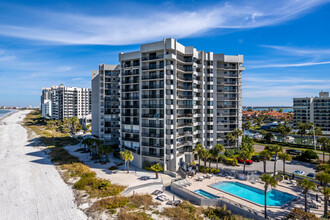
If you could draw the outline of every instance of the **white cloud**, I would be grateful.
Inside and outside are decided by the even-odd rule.
[[[62,67],[58,67],[57,70],[59,72],[66,72],[72,70],[72,67],[68,66],[60,66]]]
[[[266,68],[274,68],[291,67],[297,67],[310,66],[321,65],[330,64],[330,61],[325,61],[323,62],[312,62],[294,63],[271,63],[267,64],[253,65],[249,65],[248,67],[249,69]]]
[[[327,49],[321,48],[323,49],[316,48],[318,49],[312,48],[301,48],[284,46],[268,45],[263,45],[261,46],[277,50],[283,52],[288,53],[292,55],[304,56],[308,55],[313,57],[322,55],[322,56],[326,55],[330,55],[330,49],[326,48]]]
[[[166,11],[166,7],[160,13],[159,10],[149,10],[148,13],[142,13],[130,14],[130,16],[119,15],[107,16],[95,16],[79,14],[59,13],[50,12],[45,10],[39,10],[31,16],[31,9],[26,10],[27,16],[22,16],[22,18],[31,17],[35,20],[30,21],[30,25],[22,26],[18,21],[16,25],[0,22],[0,35],[64,44],[89,44],[118,45],[140,43],[160,39],[166,37],[182,38],[194,35],[200,35],[211,29],[221,29],[228,28],[232,29],[251,28],[273,25],[293,19],[300,15],[309,11],[313,8],[328,1],[329,0],[280,0],[266,3],[263,1],[249,1],[234,3],[229,3],[219,4],[193,11],[181,10]]]

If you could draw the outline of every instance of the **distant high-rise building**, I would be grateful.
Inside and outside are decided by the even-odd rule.
[[[42,103],[41,104],[41,109],[43,117],[50,118],[54,120],[62,120],[66,118],[75,117],[79,119],[83,119],[88,116],[91,112],[91,89],[86,88],[70,87],[66,87],[62,84],[59,86],[55,86],[48,88],[43,88],[41,98]]]
[[[209,149],[218,143],[228,147],[236,145],[225,138],[227,134],[237,128],[241,130],[242,122],[242,71],[243,55],[229,56],[222,54],[214,54],[210,52],[199,51],[192,47],[185,46],[170,38],[162,41],[141,45],[139,51],[119,54],[120,65],[102,65],[108,68],[108,76],[106,70],[97,72],[92,73],[92,97],[93,113],[92,126],[93,134],[105,141],[107,136],[117,135],[117,130],[112,128],[119,123],[120,145],[121,149],[130,149],[134,155],[133,164],[139,167],[153,163],[161,163],[165,170],[176,171],[182,163],[191,161],[193,147],[200,142],[205,148]]]
[[[315,124],[315,126],[319,127],[323,130],[330,131],[330,101],[329,92],[325,92],[321,91],[318,97],[293,98],[293,103],[294,117],[293,115],[294,124],[297,126],[298,122],[305,123],[310,123],[310,122]]]
[[[119,122],[120,118],[119,115],[120,111],[119,106],[119,81],[120,65],[109,65],[101,64],[99,66],[99,70],[92,71],[92,134],[97,137],[109,144],[119,144]]]

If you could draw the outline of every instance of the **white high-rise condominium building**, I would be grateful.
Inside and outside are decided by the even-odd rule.
[[[134,164],[139,167],[156,162],[161,163],[165,170],[176,171],[182,163],[191,161],[193,147],[198,143],[209,149],[216,144],[220,143],[228,147],[235,145],[226,139],[226,135],[233,130],[242,126],[241,116],[242,106],[242,71],[243,55],[229,56],[222,54],[214,54],[210,52],[199,51],[192,47],[187,47],[170,38],[162,41],[141,45],[139,51],[119,54],[120,66],[111,66],[120,79],[119,86],[120,104],[118,108],[120,112],[119,116],[116,110],[114,117],[120,117],[119,143],[121,148],[131,150],[134,155]],[[94,126],[94,117],[106,119],[102,115],[105,111],[106,85],[113,87],[105,81],[105,77],[98,74],[99,79],[93,78],[92,84],[99,88],[93,88],[92,104],[96,106],[93,110],[93,134],[105,140],[102,130],[105,131],[106,125],[105,121],[101,120]],[[115,105],[110,105],[110,111],[117,109]]]
[[[66,87],[62,84],[59,86],[55,86],[48,88],[43,88],[42,93],[41,99],[42,103],[41,108],[43,115],[43,117],[49,117],[54,120],[62,120],[66,118],[75,117],[79,119],[83,119],[91,114],[91,89],[85,88],[70,87]],[[46,93],[47,95],[47,100],[46,97]]]
[[[293,98],[293,104],[294,116],[293,118],[295,126],[296,124],[297,126],[298,122],[304,123],[308,123],[310,122],[315,124],[315,126],[319,127],[323,130],[330,131],[330,101],[329,92],[322,92],[324,91],[320,92],[318,97]]]

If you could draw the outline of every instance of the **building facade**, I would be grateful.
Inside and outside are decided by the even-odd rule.
[[[162,41],[141,45],[139,51],[119,54],[120,65],[116,67],[119,71],[120,103],[119,107],[120,143],[120,148],[131,150],[134,154],[134,165],[141,167],[157,162],[162,164],[165,170],[176,171],[182,163],[191,161],[193,147],[198,143],[209,149],[217,143],[230,147],[235,144],[227,142],[226,135],[233,130],[242,126],[241,116],[242,108],[242,72],[243,55],[229,56],[222,54],[214,54],[210,52],[199,51],[192,47],[187,47],[170,38]],[[99,115],[104,104],[99,103],[99,107],[96,111]],[[98,123],[99,129],[105,128],[102,121]]]
[[[120,95],[119,84],[120,79],[119,77],[120,69],[120,65],[108,65],[102,64],[98,66],[100,70],[92,71],[92,134],[100,139],[104,141],[108,144],[115,145],[120,143],[119,138],[120,119],[119,114],[120,113],[119,102]]]
[[[62,84],[59,86],[55,86],[48,88],[43,88],[41,98],[43,102],[41,106],[43,117],[47,117],[56,120],[62,120],[66,118],[75,117],[79,119],[83,119],[91,114],[91,89],[86,88],[70,87],[66,87]],[[46,96],[42,94],[47,94],[48,99],[45,99]]]
[[[315,126],[319,127],[323,130],[328,131],[330,131],[330,101],[329,92],[325,92],[321,91],[318,97],[293,98],[293,106],[294,114],[293,118],[294,122],[294,126],[298,124],[298,122],[305,123],[310,123],[310,122],[315,124]]]

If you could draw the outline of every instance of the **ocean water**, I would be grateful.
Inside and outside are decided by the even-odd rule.
[[[0,119],[11,112],[12,112],[12,110],[0,109]]]
[[[283,109],[283,113],[293,112],[293,108],[289,108],[287,109]],[[252,110],[259,111],[268,110],[270,109],[262,108],[252,108]],[[274,111],[279,111],[279,108],[273,108]],[[243,110],[247,110],[245,107]]]

